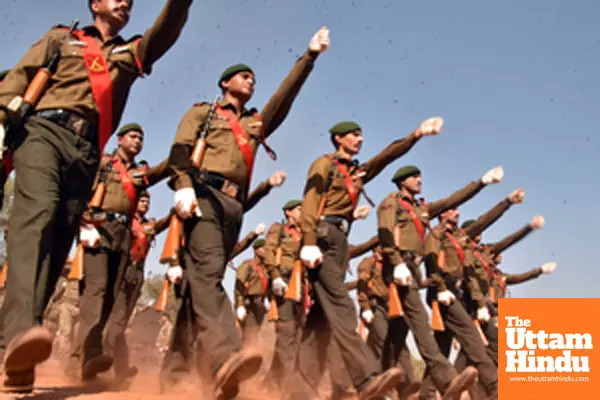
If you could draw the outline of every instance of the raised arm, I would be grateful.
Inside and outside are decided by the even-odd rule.
[[[152,26],[148,29],[140,40],[137,48],[138,54],[137,56],[142,66],[144,73],[150,73],[152,65],[165,54],[168,49],[171,48],[179,36],[187,20],[189,10],[192,0],[168,0],[162,11]]]

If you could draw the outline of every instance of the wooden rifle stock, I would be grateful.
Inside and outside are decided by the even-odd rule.
[[[269,313],[268,317],[268,321],[271,322],[277,321],[279,319],[277,302],[276,301],[275,296],[271,296],[270,301]]]
[[[219,100],[219,96],[217,95],[211,104],[211,107],[203,124],[202,124],[200,132],[198,132],[197,138],[190,159],[193,167],[197,169],[201,167],[207,143],[206,142],[206,137],[207,137],[211,122],[214,117],[216,113],[216,108]]]
[[[170,282],[168,278],[165,278],[161,291],[155,305],[155,309],[160,312],[164,312],[166,308],[168,300],[168,298],[170,290]]]
[[[389,286],[389,299],[388,314],[388,318],[393,318],[400,317],[404,315],[403,309],[398,292],[397,287],[395,283],[391,283]]]
[[[7,274],[8,264],[9,263],[5,262],[0,273],[0,287],[4,287],[6,283],[7,278]]]
[[[440,310],[439,303],[436,299],[432,302],[431,309],[432,314],[431,317],[431,329],[434,331],[445,331],[445,327],[441,314]]]
[[[170,220],[168,232],[160,259],[160,264],[167,264],[176,265],[178,264],[180,247],[181,247],[182,223],[180,218],[174,213],[173,213]]]
[[[359,327],[358,329],[358,333],[362,340],[366,342],[367,338],[367,334],[366,330],[365,325],[362,319],[360,319]]]
[[[293,268],[292,273],[289,284],[284,297],[287,299],[292,300],[296,302],[300,302],[302,297],[302,282],[303,268],[301,260],[296,260]]]
[[[201,166],[204,155],[206,148],[206,139],[201,137],[197,139],[191,156],[190,158],[193,166],[198,169]]]
[[[80,242],[77,246],[76,252],[72,263],[70,272],[68,276],[68,280],[82,280],[84,276],[84,247]]]
[[[105,183],[103,182],[99,182],[97,186],[93,196],[89,203],[89,207],[93,209],[97,209],[101,207],[104,197],[106,189]]]
[[[479,333],[479,334],[484,345],[484,346],[488,347],[489,343],[486,337],[481,328],[481,326],[479,320],[475,319],[474,318],[474,323],[476,328]]]
[[[488,292],[488,296],[490,300],[492,303],[496,303],[497,301],[495,293],[495,289],[491,280]]]

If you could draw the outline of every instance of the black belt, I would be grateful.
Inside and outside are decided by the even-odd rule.
[[[347,234],[349,230],[349,226],[350,224],[349,222],[346,218],[338,216],[328,215],[330,216],[325,216],[321,217],[321,220],[329,224],[336,226],[342,232]]]
[[[216,173],[205,171],[200,171],[198,174],[199,181],[203,184],[209,185],[214,188],[235,199],[241,203],[243,203],[245,199],[245,194],[237,184],[227,179],[221,175]]]
[[[106,219],[106,221],[115,221],[120,223],[126,225],[130,222],[130,216],[122,213],[115,212],[105,211]]]
[[[98,135],[97,125],[89,122],[84,118],[70,111],[62,109],[47,109],[35,112],[34,115],[41,117],[57,124],[67,129],[76,135],[90,142],[94,143],[97,141]]]

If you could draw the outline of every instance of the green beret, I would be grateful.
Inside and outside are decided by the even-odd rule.
[[[139,198],[150,198],[150,194],[147,190],[143,189],[145,190],[140,191]]]
[[[252,246],[254,250],[255,250],[262,247],[266,244],[266,241],[263,239],[259,239],[255,241],[254,241]]]
[[[289,210],[301,205],[302,205],[302,200],[290,200],[283,205],[282,210]]]
[[[331,136],[344,135],[350,132],[357,131],[362,131],[361,127],[355,122],[351,121],[344,121],[336,124],[329,130],[331,135]]]
[[[117,133],[117,136],[122,136],[131,131],[136,131],[142,134],[143,136],[144,132],[142,126],[136,123],[130,123],[121,127]]]
[[[476,221],[472,219],[471,219],[464,221],[461,226],[461,229],[465,229],[474,224]]]
[[[254,75],[254,71],[248,66],[244,64],[237,64],[229,67],[223,71],[220,78],[218,83],[220,87],[222,82],[228,80],[237,74],[241,72],[252,72]]]
[[[2,81],[9,72],[11,70],[5,70],[0,72],[0,82]]]
[[[401,167],[397,170],[392,179],[392,182],[395,183],[399,181],[401,181],[409,177],[422,174],[421,173],[421,172],[418,167],[417,167],[413,165],[409,165]]]

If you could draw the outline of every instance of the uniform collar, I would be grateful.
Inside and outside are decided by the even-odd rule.
[[[118,45],[125,43],[124,39],[118,34],[105,40],[103,38],[100,32],[95,25],[88,25],[81,29],[85,34],[96,38],[100,40],[105,45],[113,44]]]
[[[220,101],[219,106],[224,109],[228,109],[234,112],[234,114],[238,111],[236,107],[229,101],[224,98]],[[240,113],[240,117],[241,117],[254,114],[256,111],[254,108],[248,109],[244,107],[241,111]]]

